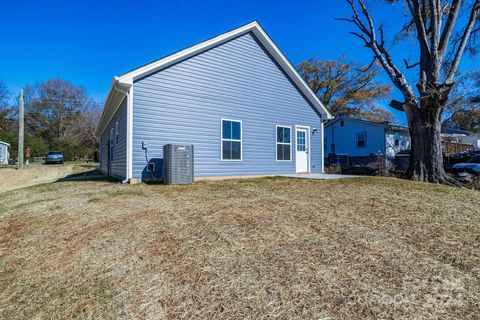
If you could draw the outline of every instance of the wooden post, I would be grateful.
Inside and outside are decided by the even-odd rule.
[[[24,150],[24,104],[23,89],[21,89],[19,105],[19,121],[18,152],[18,168],[19,170],[23,170]]]

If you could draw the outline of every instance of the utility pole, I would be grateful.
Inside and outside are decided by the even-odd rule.
[[[19,120],[18,151],[18,168],[19,170],[23,170],[24,146],[24,102],[23,89],[21,89],[19,105]]]

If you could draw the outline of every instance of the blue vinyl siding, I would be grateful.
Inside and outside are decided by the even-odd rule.
[[[180,143],[193,144],[195,148],[195,176],[247,175],[295,173],[295,125],[310,126],[310,132],[317,128],[316,135],[311,135],[310,168],[311,172],[320,172],[323,153],[321,146],[322,138],[320,132],[321,118],[309,103],[257,41],[253,35],[249,33],[138,80],[133,84],[133,178],[144,179],[151,177],[160,178],[164,143]],[[221,118],[242,121],[242,161],[221,161]],[[288,126],[292,128],[292,162],[276,162],[276,125]],[[147,161],[156,162],[156,171],[153,176],[146,171]],[[148,150],[142,149],[142,142],[146,143]]]
[[[385,126],[380,124],[369,123],[365,121],[357,121],[347,118],[343,118],[344,126],[339,125],[341,121],[334,121],[331,125],[325,126],[324,133],[326,140],[326,156],[332,152],[331,144],[335,142],[335,153],[339,155],[348,155],[352,157],[369,156],[379,154],[385,154]],[[362,148],[357,148],[357,133],[366,133],[366,147]]]
[[[106,128],[101,137],[100,144],[100,168],[102,173],[108,174],[108,142],[111,130],[113,127],[113,136],[114,142],[112,149],[112,159],[110,173],[112,177],[122,180],[126,179],[126,144],[127,138],[126,131],[127,125],[126,121],[127,113],[127,100],[124,99],[119,108]],[[116,143],[116,124],[118,120],[118,143]]]

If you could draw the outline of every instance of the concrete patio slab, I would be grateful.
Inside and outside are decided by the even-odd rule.
[[[307,173],[303,174],[291,174],[279,175],[282,176],[294,178],[310,179],[325,180],[348,179],[346,178],[357,178],[361,176],[349,175],[332,174],[316,173]]]

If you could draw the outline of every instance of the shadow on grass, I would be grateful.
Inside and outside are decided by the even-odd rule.
[[[114,182],[118,183],[119,181],[111,177],[105,175],[95,168],[94,170],[68,175],[55,181],[56,182],[67,182],[76,181],[80,182],[89,181],[99,181]]]

